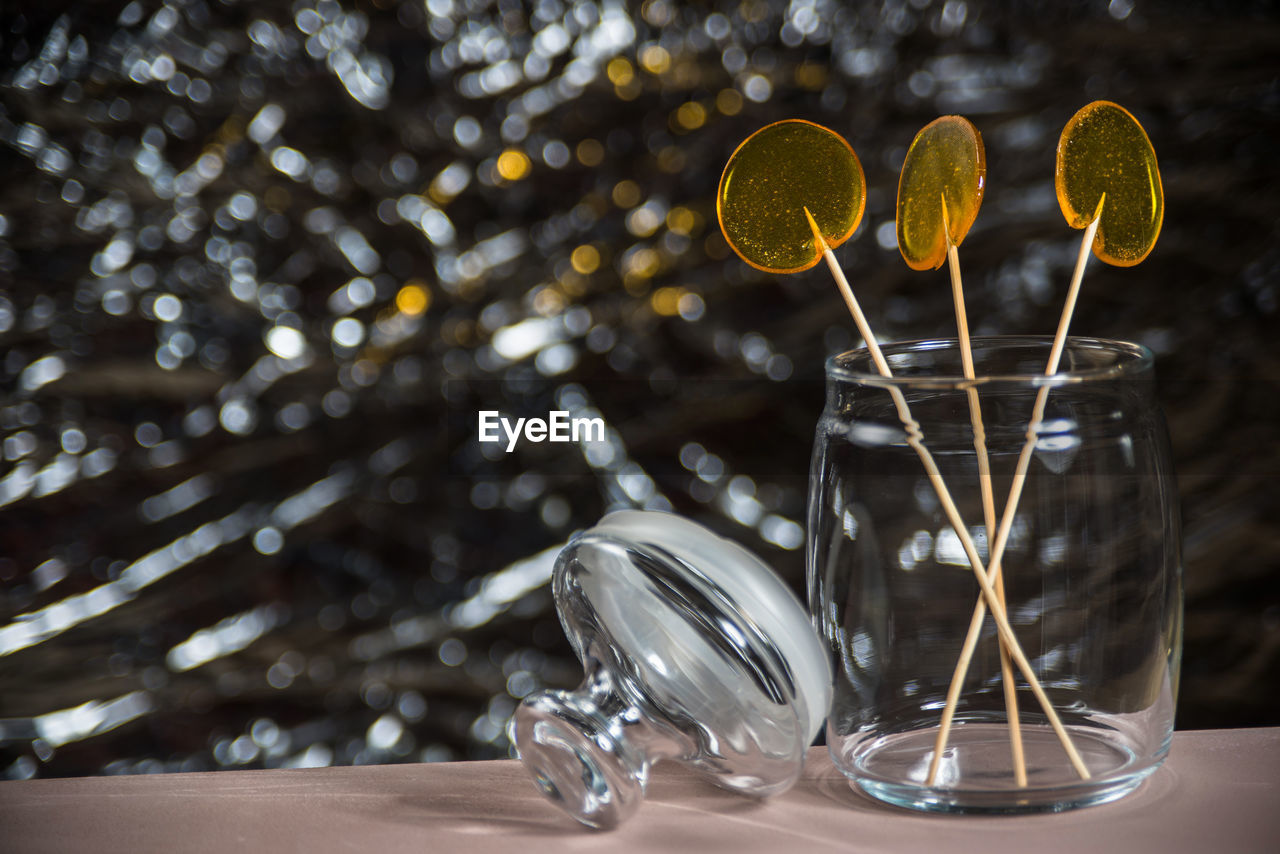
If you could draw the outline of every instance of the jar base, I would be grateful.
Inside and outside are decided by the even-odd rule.
[[[831,757],[857,788],[875,799],[897,806],[924,811],[960,813],[1018,813],[1057,812],[1114,801],[1134,790],[1159,764],[1159,759],[1140,764],[1134,752],[1108,731],[1071,727],[1071,738],[1093,777],[1082,781],[1068,761],[1055,732],[1049,727],[1023,724],[1022,731],[1028,786],[1017,787],[1012,770],[1007,725],[971,722],[953,728],[936,786],[924,786],[937,732],[936,726],[859,741],[845,739],[847,750],[841,749],[838,739],[832,741]]]

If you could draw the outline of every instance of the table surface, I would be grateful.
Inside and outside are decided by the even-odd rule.
[[[285,851],[470,852],[577,850],[696,850],[701,854],[719,851],[981,852],[1276,852],[1280,847],[1280,734],[1280,728],[1179,732],[1167,763],[1132,795],[1113,803],[1060,814],[1021,816],[955,816],[922,814],[882,805],[854,791],[831,763],[824,748],[811,749],[802,779],[786,794],[761,802],[719,790],[672,762],[656,766],[645,804],[630,822],[610,834],[585,830],[543,800],[516,761],[500,761],[82,778],[0,782],[0,850],[11,852]]]

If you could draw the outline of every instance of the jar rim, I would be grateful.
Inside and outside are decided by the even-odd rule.
[[[1042,373],[980,374],[973,380],[954,374],[919,375],[886,377],[877,372],[857,370],[848,366],[848,362],[869,360],[869,350],[864,347],[831,356],[826,363],[827,379],[881,387],[955,388],[996,383],[1012,383],[1035,386],[1054,386],[1107,380],[1140,374],[1150,370],[1155,362],[1152,352],[1142,344],[1121,340],[1069,335],[1063,351],[1100,351],[1115,354],[1115,360],[1109,365],[1062,371],[1049,375]],[[891,367],[894,355],[958,349],[958,338],[940,337],[892,342],[879,345]],[[972,336],[973,349],[1023,347],[1044,349],[1047,358],[1053,342],[1053,336],[1023,335]]]

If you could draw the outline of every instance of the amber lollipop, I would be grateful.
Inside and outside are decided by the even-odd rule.
[[[1062,213],[1072,228],[1082,229],[1097,221],[1096,233],[1091,242],[1093,253],[1108,265],[1127,267],[1138,264],[1149,255],[1160,233],[1163,217],[1163,193],[1155,151],[1144,129],[1126,109],[1110,101],[1096,101],[1079,110],[1064,127],[1057,151],[1055,187]]]
[[[940,268],[952,250],[959,247],[976,219],[984,197],[986,172],[985,151],[980,134],[970,121],[960,116],[943,116],[933,121],[917,134],[903,161],[898,190],[896,227],[899,249],[908,266],[915,270],[928,270]]]
[[[795,272],[813,267],[819,259],[825,259],[880,375],[891,378],[892,372],[832,250],[831,239],[843,241],[855,231],[863,211],[865,196],[863,173],[852,148],[834,132],[808,122],[791,120],[767,126],[743,142],[731,157],[722,176],[717,201],[719,220],[729,245],[751,266],[777,272]],[[939,501],[965,552],[1003,642],[1083,777],[1089,776],[1027,658],[1019,646],[971,536],[911,413],[902,390],[892,384],[888,389],[900,419],[907,429],[907,442],[918,455]],[[801,216],[808,226],[809,235],[801,237],[793,221]],[[847,175],[851,186],[832,184],[832,175]],[[832,155],[842,161],[836,167],[815,161]]]
[[[1060,205],[1069,225],[1085,230],[1046,369],[1046,376],[1057,372],[1091,248],[1100,260],[1116,266],[1132,266],[1147,258],[1159,234],[1163,216],[1163,191],[1154,149],[1141,125],[1127,110],[1112,102],[1096,101],[1080,109],[1065,126],[1058,145],[1055,184]],[[997,579],[1043,418],[1050,386],[1042,385],[1038,391],[1024,445],[1018,459],[1008,498],[990,554],[990,575]],[[963,681],[978,636],[972,630],[964,643],[952,686]],[[980,598],[975,613],[985,606]]]
[[[972,123],[960,116],[942,116],[918,132],[904,159],[898,188],[896,225],[899,250],[908,266],[916,270],[935,270],[948,261],[964,377],[976,379],[960,269],[958,248],[975,221],[983,199],[986,174],[985,152],[981,136]],[[995,504],[978,389],[970,385],[967,392],[988,542],[996,531]],[[1027,784],[1012,664],[1007,647],[1001,642],[1001,667],[1015,778],[1019,787]],[[952,680],[926,782],[934,785],[949,736],[962,682]],[[992,580],[1000,602],[1005,603],[1004,584],[998,576]],[[987,609],[975,610],[974,624],[979,632]]]
[[[823,256],[805,217],[806,208],[817,224],[827,247],[839,246],[855,233],[864,212],[866,191],[861,164],[849,143],[837,133],[811,122],[792,119],[765,126],[741,143],[731,156],[721,178],[717,198],[717,214],[727,243],[749,265],[770,273],[795,273],[814,267]]]
[[[865,317],[832,250],[854,234],[864,213],[866,194],[865,177],[858,157],[846,139],[827,128],[805,120],[791,119],[767,125],[744,140],[732,154],[721,177],[717,195],[717,215],[727,243],[746,263],[765,272],[794,273],[809,269],[825,258],[841,293],[882,374],[890,373]]]

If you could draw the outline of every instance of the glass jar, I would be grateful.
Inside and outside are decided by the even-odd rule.
[[[816,430],[809,499],[807,568],[810,609],[832,657],[835,683],[826,739],[834,762],[865,793],[900,806],[943,811],[1054,811],[1111,800],[1131,791],[1164,760],[1172,736],[1180,654],[1182,600],[1179,513],[1166,428],[1153,394],[1153,356],[1141,345],[1086,338],[1068,339],[1058,374],[1044,376],[1052,340],[1033,337],[974,338],[975,381],[965,380],[955,340],[909,342],[883,347],[894,378],[880,376],[865,349],[843,354],[828,362],[826,407]],[[984,595],[974,564],[984,572],[994,566]],[[990,606],[1003,598],[1003,631]],[[1016,481],[1021,492],[1011,510],[1005,508]],[[983,499],[984,463],[992,501]],[[970,633],[970,663],[960,663]]]

